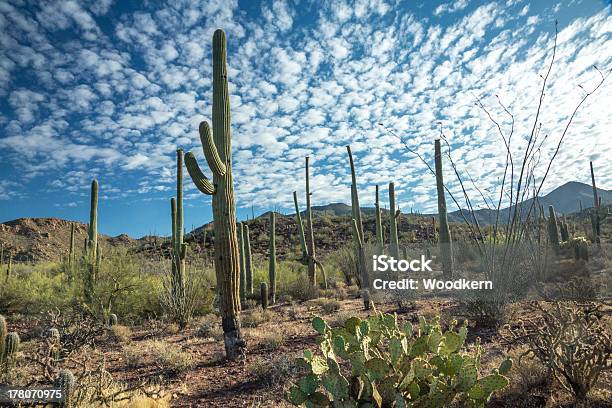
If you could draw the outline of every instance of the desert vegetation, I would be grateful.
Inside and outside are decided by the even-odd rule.
[[[552,206],[546,209],[538,201],[550,163],[539,164],[539,150],[544,140],[538,132],[538,114],[521,157],[513,157],[512,130],[505,131],[491,115],[506,149],[506,169],[498,196],[483,198],[496,217],[486,225],[478,221],[465,180],[472,180],[455,166],[451,147],[442,131],[431,146],[435,163],[425,163],[436,178],[438,216],[401,213],[393,180],[388,184],[389,210],[382,211],[377,185],[374,214],[363,214],[358,185],[359,165],[347,145],[351,179],[351,211],[349,216],[332,218],[313,213],[309,157],[305,158],[305,212],[301,208],[297,191],[293,192],[295,213],[288,217],[274,211],[252,220],[237,221],[232,170],[232,145],[225,32],[214,32],[212,52],[212,124],[203,121],[198,130],[212,180],[205,176],[192,152],[176,151],[176,196],[171,199],[172,232],[146,253],[102,242],[97,231],[99,191],[105,188],[94,179],[91,184],[90,219],[84,244],[76,242],[76,224],[70,225],[69,251],[56,263],[13,262],[10,243],[1,249],[0,318],[0,383],[24,387],[60,387],[65,393],[65,407],[263,406],[350,407],[459,407],[610,406],[612,376],[611,307],[605,302],[610,256],[609,208],[598,196],[595,167],[590,163],[594,206],[560,216]],[[372,270],[371,257],[382,254],[413,260],[422,255],[434,260],[432,276],[442,279],[486,279],[493,282],[493,291],[469,293],[376,290],[372,279],[386,276]],[[200,193],[212,196],[213,224],[203,237],[184,233],[183,167]],[[455,197],[442,176],[444,166],[451,166],[461,186],[462,197]],[[461,209],[462,222],[448,220],[447,197]],[[602,81],[581,100],[575,110],[607,79],[602,73]],[[343,230],[333,235],[331,225]],[[544,177],[534,173],[543,166]]]

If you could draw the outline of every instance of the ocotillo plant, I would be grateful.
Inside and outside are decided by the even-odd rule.
[[[389,217],[390,237],[389,250],[390,256],[395,259],[399,259],[399,245],[397,224],[397,220],[400,213],[396,206],[395,199],[395,191],[394,184],[392,181],[389,185],[389,205],[390,203],[389,212]]]
[[[270,227],[269,250],[269,271],[270,293],[270,300],[271,304],[275,304],[276,296],[276,284],[277,280],[276,271],[276,236],[275,232],[276,228],[276,221],[275,212],[271,210],[270,215]]]
[[[242,222],[237,224],[238,232],[239,258],[240,270],[240,281],[239,283],[240,287],[239,292],[241,301],[243,304],[246,300],[246,273],[245,250],[245,241],[243,235],[243,226]]]
[[[86,275],[84,281],[84,297],[85,301],[89,306],[93,305],[93,300],[95,292],[97,256],[98,243],[97,238],[97,218],[98,196],[98,182],[94,179],[91,185],[90,218],[88,230],[88,237],[86,241],[86,266],[85,271]]]
[[[452,278],[453,268],[453,256],[452,239],[448,222],[447,210],[444,187],[442,165],[442,155],[441,151],[440,140],[436,138],[435,143],[435,169],[438,204],[439,230],[439,247],[442,264],[442,269],[444,277],[448,279]]]
[[[183,194],[183,171],[184,153],[182,149],[177,149],[176,154],[177,159],[176,194],[176,199],[171,198],[172,236],[172,250],[171,259],[172,263],[171,274],[171,292],[178,304],[182,304],[185,300],[186,249],[188,247],[184,241],[184,217]],[[184,328],[187,323],[187,316],[181,316],[178,323],[181,328]]]
[[[375,192],[375,229],[378,251],[379,254],[382,254],[384,250],[384,239],[381,213],[379,195],[379,187],[380,186],[376,185]]]
[[[249,228],[248,224],[244,223],[243,226],[243,231],[245,262],[246,286],[246,291],[248,296],[253,296],[253,275],[252,254],[250,240]]]
[[[327,282],[325,270],[322,264],[316,259],[315,252],[314,234],[312,217],[310,185],[309,180],[309,157],[305,157],[306,200],[307,234],[305,232],[300,213],[297,196],[297,192],[293,192],[295,208],[296,210],[296,219],[298,226],[298,232],[303,254],[302,259],[308,266],[308,276],[311,287],[316,289],[316,267],[320,267],[325,288],[327,288]]]
[[[366,262],[365,247],[365,237],[363,232],[363,228],[361,212],[358,194],[356,175],[353,158],[350,146],[346,146],[349,158],[351,173],[351,195],[352,215],[356,228],[353,228],[353,232],[355,244],[355,254],[358,261],[358,275],[360,279],[361,288],[370,288],[370,280]]]
[[[551,204],[549,207],[548,227],[549,241],[551,246],[553,247],[554,251],[558,253],[560,248],[559,235],[556,215],[554,208]]]
[[[3,265],[4,263],[4,243],[1,243],[0,246],[0,265]]]
[[[188,171],[196,187],[205,194],[212,195],[212,201],[215,238],[214,243],[216,280],[219,293],[219,306],[224,334],[224,342],[227,359],[233,360],[241,356],[246,346],[241,330],[239,315],[240,308],[239,293],[239,277],[240,271],[236,224],[236,213],[232,172],[231,143],[230,102],[228,87],[228,73],[226,63],[226,36],[222,30],[216,30],[213,37],[213,72],[212,135],[207,121],[200,124],[200,135],[205,156],[213,175],[213,182],[206,178],[200,169],[193,153],[187,153],[185,160]]]

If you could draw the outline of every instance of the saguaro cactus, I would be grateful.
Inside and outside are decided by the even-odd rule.
[[[384,250],[384,239],[381,213],[379,195],[379,187],[380,186],[376,185],[375,190],[375,230],[378,249],[379,254],[382,254]]]
[[[172,250],[171,259],[172,263],[171,276],[171,290],[172,294],[179,304],[185,301],[186,250],[187,246],[184,242],[184,217],[183,194],[183,171],[184,153],[182,149],[177,149],[176,153],[177,157],[176,198],[171,198],[172,236]],[[186,316],[181,316],[180,320],[178,323],[182,329],[187,325]]]
[[[237,227],[238,229],[239,258],[240,270],[240,274],[239,291],[241,303],[246,301],[246,270],[245,249],[245,245],[243,223],[238,223]]]
[[[275,212],[271,210],[270,215],[270,222],[269,255],[269,271],[270,293],[270,300],[271,304],[275,304],[276,298],[276,256],[276,236],[275,232],[276,226],[276,221]]]
[[[7,336],[8,330],[6,320],[4,316],[0,315],[0,360],[1,362],[4,354],[4,353],[6,334]]]
[[[19,349],[20,343],[20,338],[17,332],[11,332],[6,335],[4,343],[3,358],[4,361],[10,360],[14,358]]]
[[[76,383],[75,378],[71,371],[67,370],[61,370],[57,378],[55,379],[54,384],[57,387],[61,389],[64,395],[64,401],[62,405],[65,408],[75,408],[74,396],[73,396]]]
[[[303,256],[303,260],[308,266],[308,276],[310,283],[313,288],[316,288],[316,267],[318,266],[321,271],[325,288],[327,288],[327,282],[325,270],[323,266],[316,258],[315,251],[314,234],[312,217],[310,185],[309,180],[309,157],[305,157],[306,200],[307,234],[305,232],[300,213],[297,196],[297,192],[293,192],[295,208],[296,210],[296,219],[298,226],[298,232],[302,249]]]
[[[90,219],[88,230],[88,237],[86,241],[86,266],[85,271],[86,275],[84,281],[84,298],[86,303],[91,306],[93,303],[93,299],[95,291],[95,287],[97,270],[97,252],[98,248],[97,231],[97,219],[98,197],[98,182],[94,179],[91,184]]]
[[[250,240],[249,227],[245,222],[243,225],[243,231],[245,262],[246,286],[246,291],[249,296],[253,295],[253,277],[252,254]]]
[[[442,165],[442,157],[440,139],[435,139],[435,166],[438,206],[439,228],[439,238],[438,240],[443,274],[446,279],[452,278],[453,268],[453,258],[452,239],[448,222],[447,210],[444,187]]]
[[[266,282],[261,282],[260,285],[260,295],[262,308],[265,310],[268,306],[268,286]]]
[[[75,260],[75,224],[71,223],[70,243],[69,248],[69,261],[68,259],[69,267],[72,268],[73,267]]]
[[[558,253],[560,248],[559,235],[557,219],[553,205],[549,206],[548,229],[549,237],[549,241],[554,250]]]
[[[601,244],[600,235],[601,228],[600,227],[600,223],[601,221],[599,207],[600,207],[601,199],[598,195],[597,190],[594,173],[593,163],[591,160],[590,164],[590,168],[592,183],[593,195],[594,205],[593,212],[591,215],[591,219],[594,241],[599,245]]]
[[[394,184],[392,181],[389,185],[389,217],[390,237],[390,241],[389,248],[390,256],[395,259],[399,259],[399,243],[397,225],[397,220],[400,213],[396,206],[395,199],[395,191]]]
[[[361,212],[358,194],[356,175],[353,158],[350,146],[346,146],[349,158],[351,173],[351,194],[352,216],[355,226],[353,229],[353,233],[355,244],[355,254],[358,261],[358,275],[360,278],[361,287],[366,289],[370,287],[370,280],[366,262],[365,247],[365,237],[363,231]]]
[[[212,196],[215,237],[214,241],[216,281],[219,294],[219,306],[224,334],[224,342],[227,359],[233,360],[241,356],[247,344],[242,336],[239,315],[240,308],[239,293],[239,277],[240,271],[236,224],[236,215],[232,172],[231,145],[230,102],[228,88],[228,75],[226,63],[226,38],[223,30],[216,30],[213,37],[213,72],[212,135],[208,122],[202,122],[199,130],[205,156],[213,175],[213,182],[206,178],[200,169],[193,153],[187,153],[185,160],[188,171],[196,187],[203,193]]]

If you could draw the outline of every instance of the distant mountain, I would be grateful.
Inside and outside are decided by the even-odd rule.
[[[576,182],[569,182],[538,198],[539,204],[543,205],[546,212],[551,204],[554,207],[557,214],[568,214],[580,211],[580,206],[584,209],[593,207],[593,193],[592,186],[584,183]],[[479,223],[488,224],[495,222],[496,214],[494,210],[484,209],[474,211]],[[612,203],[612,190],[606,190],[598,188],[598,194],[604,204]],[[463,220],[460,211],[455,211],[448,214],[450,221],[462,222]],[[513,212],[514,206],[500,210],[500,217],[503,219]],[[522,210],[525,215],[531,205],[533,199],[532,197],[522,203]],[[467,216],[466,209],[463,213]]]

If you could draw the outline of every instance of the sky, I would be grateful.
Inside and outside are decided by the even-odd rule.
[[[134,237],[170,234],[170,198],[175,195],[176,147],[193,150],[206,174],[212,176],[204,161],[197,125],[211,117],[212,33],[219,27],[227,33],[232,126],[233,168],[238,219],[275,209],[289,214],[293,210],[292,193],[296,189],[304,209],[304,157],[310,156],[312,205],[350,201],[350,173],[345,145],[352,145],[362,206],[373,206],[375,184],[380,184],[384,203],[388,182],[395,181],[398,205],[404,211],[436,212],[435,181],[425,165],[405,147],[417,152],[433,167],[433,142],[443,130],[459,173],[474,180],[466,187],[477,208],[484,205],[483,198],[498,196],[505,166],[506,148],[495,122],[506,136],[512,127],[511,113],[514,120],[512,150],[518,159],[526,147],[536,115],[542,82],[551,60],[557,19],[558,33],[556,54],[537,123],[543,142],[536,174],[540,180],[575,107],[612,67],[612,7],[609,1],[401,1],[237,1],[233,0],[124,2],[109,0],[75,1],[0,1],[0,223],[20,217],[55,217],[88,222],[89,188],[92,178],[100,180],[99,231],[113,236],[124,232]],[[579,107],[542,188],[543,194],[568,181],[590,182],[589,160],[594,162],[599,187],[612,189],[611,136],[612,77]],[[212,220],[211,198],[197,191],[185,173],[185,223],[188,229]],[[447,162],[443,173],[449,188],[457,193],[459,186]],[[379,123],[403,139],[404,145]]]

